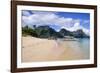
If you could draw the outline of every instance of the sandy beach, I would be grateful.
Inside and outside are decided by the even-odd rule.
[[[33,37],[29,36],[25,36],[27,37],[22,37],[22,56],[21,54],[22,58],[22,62],[32,62],[37,61],[35,62],[40,61],[53,61],[68,60],[73,60],[86,59],[86,54],[85,56],[84,52],[82,52],[77,44],[77,41],[62,41],[43,39]]]

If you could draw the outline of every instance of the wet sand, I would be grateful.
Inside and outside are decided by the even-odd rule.
[[[42,39],[29,36],[25,36],[27,37],[22,37],[22,56],[21,54],[22,58],[22,62],[33,62],[37,61],[35,62],[40,61],[58,61],[62,60],[60,61],[65,60],[74,60],[85,59],[86,57],[85,55],[81,50],[77,44],[77,41],[60,41],[54,40]]]

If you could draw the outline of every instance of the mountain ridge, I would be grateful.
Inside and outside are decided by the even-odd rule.
[[[35,36],[35,37],[39,37],[39,38],[64,38],[64,36],[72,36],[76,38],[89,38],[89,36],[84,33],[84,31],[81,29],[72,32],[71,31],[65,29],[64,28],[60,30],[59,32],[55,31],[54,29],[47,25],[44,25],[44,26],[38,26],[37,28],[36,26],[33,26],[33,29],[32,28],[30,28],[28,26],[26,26],[22,28],[22,31],[25,33],[24,31],[25,31],[25,29],[26,29],[30,31],[31,30],[31,32],[29,32],[30,33],[30,35]],[[27,28],[26,28],[27,27]],[[30,30],[29,29],[30,29]]]

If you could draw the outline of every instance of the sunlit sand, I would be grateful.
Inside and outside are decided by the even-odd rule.
[[[22,37],[22,62],[34,62],[41,61],[39,62],[44,61],[58,61],[69,60],[73,60],[86,59],[87,58],[84,52],[83,53],[77,44],[77,41],[64,41],[56,40],[42,39],[29,36],[25,36],[27,37]]]

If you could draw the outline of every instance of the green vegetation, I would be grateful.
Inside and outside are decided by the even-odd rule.
[[[25,36],[30,35],[36,37],[39,35],[37,34],[35,29],[34,31],[33,29],[28,27],[29,26],[24,26],[26,27],[22,27],[22,36]]]
[[[58,32],[57,32],[53,29],[48,26],[40,26],[36,27],[36,25],[33,25],[33,28],[27,27],[29,26],[22,27],[22,36],[27,36],[28,35],[39,38],[46,38],[50,39],[63,38],[66,36],[69,36],[77,38],[89,38],[89,36],[87,35],[80,29],[76,31],[71,32],[67,30],[63,29],[62,29]]]
[[[57,32],[53,29],[48,26],[42,26],[36,27],[34,24],[33,28],[27,27],[29,26],[22,27],[22,36],[26,36],[29,35],[34,37],[43,38],[50,38],[48,39],[53,38],[54,39],[59,38],[63,38],[63,36],[58,32]]]

